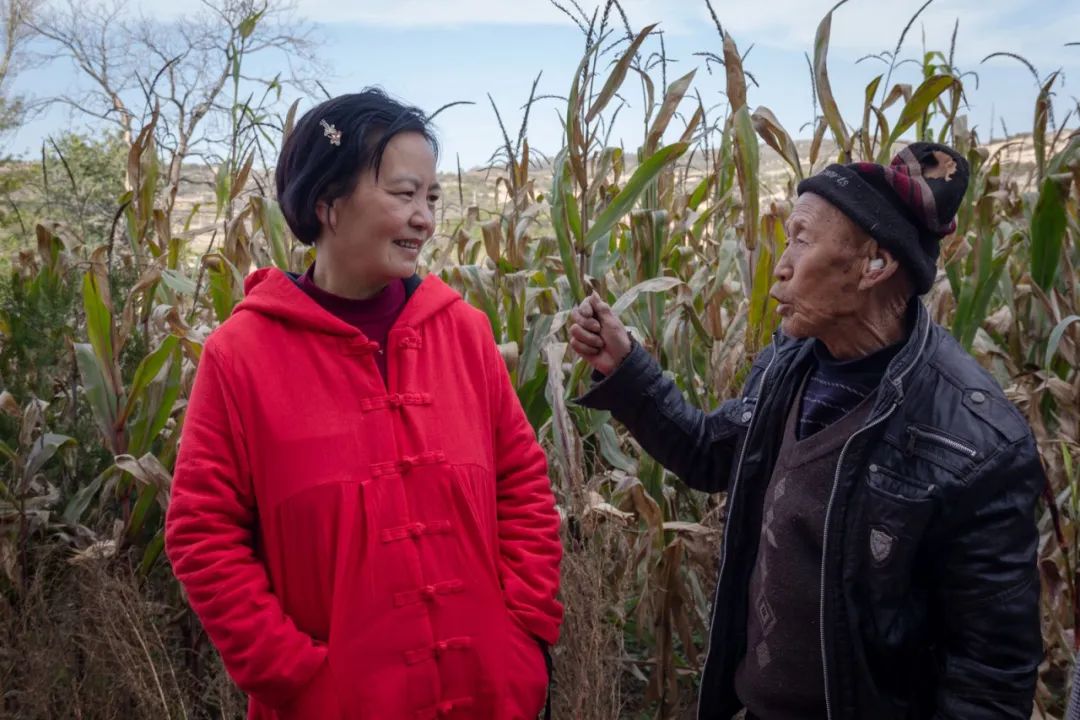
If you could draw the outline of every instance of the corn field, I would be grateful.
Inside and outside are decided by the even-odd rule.
[[[555,650],[555,718],[679,718],[693,711],[726,501],[691,491],[649,457],[609,415],[573,404],[589,383],[587,367],[567,349],[568,310],[594,290],[605,299],[698,407],[708,408],[737,392],[755,354],[767,343],[778,318],[767,294],[797,182],[833,162],[888,161],[899,143],[920,139],[949,143],[968,158],[973,173],[954,234],[943,242],[939,279],[925,300],[933,315],[996,377],[1031,423],[1051,482],[1039,512],[1044,650],[1034,718],[1063,718],[1080,621],[1080,284],[1080,133],[1066,129],[1074,112],[1054,95],[1061,76],[1032,71],[1040,88],[1028,134],[990,147],[980,141],[964,114],[966,74],[953,64],[954,49],[927,51],[902,64],[899,47],[866,67],[865,103],[841,112],[830,85],[828,57],[832,11],[822,19],[807,57],[817,110],[810,143],[796,142],[768,108],[747,105],[754,83],[743,69],[739,46],[721,27],[705,64],[723,68],[727,88],[720,103],[702,98],[692,72],[672,80],[656,26],[633,29],[614,1],[592,16],[578,12],[584,52],[560,99],[523,93],[525,120],[516,134],[505,130],[485,182],[493,202],[468,203],[461,175],[446,178],[439,232],[425,248],[423,272],[437,273],[488,315],[524,409],[549,457],[552,482],[564,522],[563,640]],[[243,277],[257,266],[303,272],[312,254],[290,236],[267,182],[267,164],[297,115],[297,103],[286,110],[242,90],[243,39],[261,19],[257,12],[237,26],[233,76],[223,87],[231,136],[215,171],[212,239],[196,244],[175,204],[178,180],[163,145],[160,108],[150,106],[125,146],[124,191],[93,233],[40,214],[9,251],[0,300],[0,716],[18,718],[240,718],[245,706],[189,609],[164,559],[162,527],[186,402],[205,339],[241,299]],[[551,159],[530,151],[528,113],[538,102],[557,102],[565,131],[563,147]],[[631,96],[644,117],[633,151],[611,142],[611,127]],[[766,156],[784,163],[780,180],[761,171]]]

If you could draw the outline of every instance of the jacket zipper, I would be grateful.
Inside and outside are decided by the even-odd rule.
[[[779,351],[776,345],[776,335],[774,332],[773,341],[773,354],[763,372],[757,395],[757,399],[738,460],[728,496],[728,517],[725,525],[722,543],[720,563],[714,595],[714,602],[717,597],[726,562],[730,524],[730,520],[742,467],[752,431],[757,421],[762,400],[765,391],[769,373]],[[711,634],[713,622],[710,622],[710,640],[703,667],[703,674],[708,665],[709,659],[713,648]],[[704,683],[699,681],[698,707],[700,711]]]
[[[911,439],[908,445],[909,452],[913,451],[915,438],[918,437],[925,439],[937,444],[964,454],[972,458],[977,456],[976,450],[958,441],[940,434],[924,430],[911,425],[908,429]]]
[[[914,366],[924,350],[929,334],[929,323],[926,324],[919,351],[911,363],[898,374],[897,378],[893,381],[899,396],[885,412],[866,424],[848,438],[842,448],[837,464],[827,507],[825,519],[820,577],[819,620],[819,629],[825,691],[826,716],[828,720],[833,719],[831,700],[829,690],[829,677],[828,656],[826,650],[825,624],[826,566],[830,518],[845,456],[853,440],[862,433],[878,425],[888,419],[898,407],[903,398],[902,380]]]
[[[830,518],[844,458],[852,441],[861,433],[874,427],[889,418],[898,406],[899,402],[894,402],[890,408],[871,422],[862,427],[848,438],[843,447],[839,457],[832,487],[826,512],[823,539],[822,561],[820,575],[819,624],[821,649],[825,687],[825,699],[827,718],[832,720],[831,700],[829,693],[829,670],[825,642],[825,598],[826,552],[828,539]]]

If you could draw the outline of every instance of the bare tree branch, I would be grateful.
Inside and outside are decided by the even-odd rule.
[[[166,215],[171,215],[186,159],[201,148],[225,141],[233,150],[225,155],[235,162],[234,151],[249,140],[236,141],[236,132],[251,134],[252,141],[261,142],[267,137],[263,122],[252,122],[241,106],[259,96],[260,117],[281,100],[280,88],[288,86],[301,90],[314,90],[320,70],[311,26],[297,19],[290,0],[203,0],[196,11],[166,22],[131,13],[125,0],[62,0],[33,24],[33,29],[52,44],[55,56],[69,60],[91,84],[91,91],[51,99],[89,117],[117,124],[129,144],[139,122],[144,124],[154,108],[160,108],[155,134],[158,151],[163,154]],[[288,72],[270,79],[243,72],[243,63],[255,55],[278,61]],[[43,0],[0,0],[10,2],[39,2]]]

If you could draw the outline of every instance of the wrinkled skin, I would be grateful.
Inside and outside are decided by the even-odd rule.
[[[906,335],[902,320],[911,289],[892,254],[881,248],[837,208],[816,194],[804,193],[798,200],[786,223],[788,245],[777,263],[770,295],[777,301],[782,329],[787,335],[798,338],[813,337],[823,341],[833,356],[841,359],[860,357],[901,340]]]
[[[789,243],[776,265],[771,295],[777,302],[783,332],[792,337],[820,339],[835,358],[842,359],[861,357],[900,341],[906,334],[904,315],[907,302],[913,293],[910,282],[894,256],[879,245],[826,199],[812,193],[801,194],[786,224]],[[571,311],[570,345],[596,371],[609,375],[630,352],[631,342],[624,325],[595,293]]]

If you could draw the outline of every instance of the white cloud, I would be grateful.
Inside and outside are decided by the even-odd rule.
[[[294,0],[298,13],[309,20],[336,24],[351,23],[380,27],[407,28],[450,28],[468,25],[560,25],[571,26],[574,21],[547,0],[359,0],[350,3],[337,0]],[[622,0],[621,4],[633,23],[643,26],[661,20],[665,28],[673,32],[686,31],[690,20],[697,20],[704,5],[691,0]],[[201,6],[200,0],[131,0],[132,5],[150,16],[166,18],[198,10]],[[590,13],[604,2],[597,3],[592,0],[579,0],[579,5]],[[561,5],[577,15],[572,0],[558,0]]]
[[[921,46],[924,32],[927,48],[948,51],[955,22],[959,19],[957,61],[970,66],[991,53],[999,51],[1018,52],[1049,69],[1063,63],[1076,62],[1063,43],[1080,39],[1080,3],[1048,2],[1019,3],[1014,0],[940,0],[927,7],[918,17],[904,40],[905,56],[912,56]],[[774,46],[786,45],[811,49],[819,22],[834,4],[834,0],[772,0],[767,4],[732,3],[721,12],[721,19],[741,45],[750,42]],[[900,33],[923,3],[919,0],[852,0],[833,14],[830,48],[866,53],[894,49]],[[1019,14],[1028,22],[1016,22]]]
[[[1029,56],[1041,69],[1080,62],[1080,49],[1063,47],[1066,42],[1080,41],[1080,2],[1059,0],[937,0],[922,13],[904,43],[909,52],[919,47],[924,31],[929,47],[947,49],[955,20],[960,19],[958,59],[969,66],[992,52],[1005,50]],[[453,28],[469,25],[518,26],[543,25],[570,25],[571,21],[548,0],[358,0],[350,3],[339,0],[295,0],[298,13],[309,20],[334,24],[351,23],[377,27]],[[811,49],[817,25],[836,0],[769,0],[762,2],[711,0],[721,22],[742,47],[763,46]],[[924,0],[851,0],[834,14],[831,48],[862,53],[877,52],[894,47],[900,32]],[[622,4],[635,27],[659,21],[666,33],[681,34],[712,25],[704,0],[622,0]],[[151,16],[166,17],[199,9],[200,0],[133,0],[133,4]],[[579,4],[590,12],[603,0],[579,0]],[[1031,23],[1015,23],[1018,13],[1029,17]],[[572,0],[558,0],[563,7],[572,8]]]

